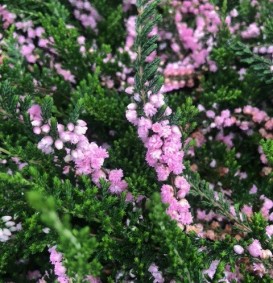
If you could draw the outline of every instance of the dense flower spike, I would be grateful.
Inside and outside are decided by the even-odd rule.
[[[170,125],[169,117],[172,112],[168,106],[163,114],[164,119],[159,122],[153,122],[152,119],[161,108],[165,107],[164,96],[161,92],[160,94],[152,94],[144,105],[144,112],[146,116],[137,117],[137,103],[132,103],[127,107],[126,116],[131,123],[137,126],[138,136],[143,142],[147,150],[146,155],[146,160],[149,165],[154,168],[157,174],[158,181],[167,181],[171,174],[178,177],[175,178],[175,184],[177,192],[175,195],[174,190],[175,189],[167,190],[164,184],[161,191],[163,203],[164,202],[169,204],[168,214],[173,218],[183,225],[192,223],[192,218],[189,209],[190,207],[188,203],[184,198],[189,191],[190,186],[184,177],[179,176],[184,170],[183,161],[184,153],[182,148],[181,137],[182,135],[178,127],[174,125]]]
[[[66,268],[64,267],[62,262],[63,258],[62,254],[57,251],[56,248],[57,247],[52,247],[48,250],[50,254],[50,261],[53,266],[54,264],[54,273],[57,277],[58,282],[61,283],[69,283],[69,278],[66,274]]]
[[[184,154],[181,141],[182,134],[178,126],[170,124],[170,116],[172,112],[171,108],[166,105],[164,99],[164,94],[160,91],[157,93],[146,92],[143,81],[143,86],[138,86],[138,81],[143,80],[142,76],[146,76],[140,70],[152,68],[153,61],[143,66],[140,64],[137,70],[140,74],[135,76],[136,85],[135,92],[138,91],[142,93],[140,98],[138,93],[133,94],[135,102],[128,105],[126,113],[126,119],[137,127],[138,136],[143,142],[147,150],[146,155],[146,160],[149,166],[153,167],[157,174],[158,181],[167,181],[171,175],[171,178],[178,176],[182,173],[184,168],[183,161]],[[190,187],[185,178],[180,177],[176,177],[175,185],[178,192],[176,194],[173,188],[167,185],[163,185],[161,192],[163,202],[169,204],[168,213],[173,219],[177,220],[180,225],[190,224],[192,221],[191,213],[189,211],[190,206],[184,198],[188,192]],[[137,58],[137,61],[141,62],[143,56],[141,52],[142,47],[139,42]],[[142,9],[149,8],[149,2],[146,7],[145,5],[139,7],[139,17],[141,17]],[[155,116],[164,109],[160,116],[160,120]],[[141,30],[143,27],[138,23],[137,28]],[[140,111],[138,104],[144,106]],[[137,37],[144,37],[140,33]],[[142,115],[137,113],[141,111]]]

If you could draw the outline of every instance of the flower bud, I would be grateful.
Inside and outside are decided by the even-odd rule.
[[[239,245],[235,245],[233,248],[235,253],[240,255],[244,253],[244,248],[243,247]]]

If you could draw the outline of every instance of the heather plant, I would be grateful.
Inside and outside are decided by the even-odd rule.
[[[273,2],[269,0],[254,1],[176,0],[68,0],[52,1],[20,0],[14,1],[0,0],[0,282],[66,282],[187,282],[272,282],[273,189],[273,117],[271,93],[273,65],[272,60]]]

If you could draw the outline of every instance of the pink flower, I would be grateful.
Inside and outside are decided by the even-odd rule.
[[[110,185],[109,189],[111,193],[119,194],[120,193],[126,189],[128,185],[127,184],[123,179],[122,181],[123,175],[123,171],[120,169],[110,170],[109,177]]]
[[[30,45],[23,45],[21,48],[21,54],[24,56],[31,55],[33,51],[35,48],[36,47],[32,44],[28,44]]]
[[[55,266],[54,271],[57,276],[61,276],[65,275],[66,269],[62,264],[61,262],[55,262]]]
[[[144,106],[144,111],[146,116],[151,117],[155,115],[157,111],[157,108],[152,104],[148,102],[148,104],[147,102]]]
[[[172,199],[173,199],[174,195],[173,196],[174,192],[173,187],[169,185],[163,185],[161,189],[161,198],[163,203],[171,203]]]
[[[161,147],[163,144],[163,142],[159,135],[152,135],[148,140],[147,145],[148,149],[156,149],[161,148]]]
[[[35,30],[36,35],[37,37],[41,37],[42,35],[45,31],[43,27],[37,27]]]
[[[49,40],[48,39],[40,38],[38,42],[38,46],[42,48],[46,48],[48,46],[49,42]]]
[[[47,154],[52,153],[53,150],[51,146],[53,144],[53,140],[51,136],[45,136],[38,144],[37,146],[39,150],[40,149],[43,152]]]
[[[84,45],[85,43],[85,37],[83,36],[79,36],[77,39],[78,44],[80,45]]]
[[[109,180],[112,182],[119,182],[123,176],[123,172],[122,169],[117,169],[115,170],[111,170],[109,174]]]
[[[66,273],[66,268],[63,266],[62,261],[62,254],[58,252],[57,251],[55,246],[53,247],[52,247],[48,250],[50,254],[50,260],[51,262],[54,266],[54,272],[57,277],[59,283],[69,283],[69,278],[66,276],[65,271]]]
[[[127,110],[126,113],[126,117],[128,121],[135,125],[137,125],[138,120],[137,113],[135,110]]]
[[[56,264],[54,263],[58,262],[62,261],[62,254],[58,252],[57,253],[56,247],[53,247],[49,249],[50,255],[50,260],[52,264]]]
[[[57,140],[56,140],[54,144],[56,148],[56,149],[61,150],[63,147],[63,142],[59,139]]]
[[[156,283],[163,283],[164,281],[164,279],[162,275],[162,272],[159,271],[158,266],[154,263],[152,263],[149,268],[148,270],[152,275],[154,278],[153,282]]]
[[[242,209],[242,211],[245,215],[246,213],[246,216],[251,217],[253,214],[252,207],[247,205],[244,205]]]
[[[216,272],[218,266],[220,262],[220,260],[216,260],[212,261],[212,262],[209,268],[209,269],[203,271],[203,274],[207,274],[210,279],[214,279],[213,278]]]
[[[47,133],[51,132],[50,131],[50,127],[49,124],[46,124],[41,127],[42,132]]]
[[[134,90],[134,87],[132,86],[128,87],[125,89],[125,91],[128,95],[129,94],[133,94]]]
[[[39,105],[35,104],[33,105],[29,108],[28,113],[30,115],[30,119],[33,120],[42,120],[42,118],[41,107]]]
[[[258,240],[254,240],[248,247],[248,250],[251,256],[255,257],[259,257],[261,256],[262,248],[260,242]]]
[[[206,111],[206,116],[209,118],[214,118],[215,116],[215,112],[211,110],[207,110],[209,111]]]
[[[164,96],[160,93],[159,94],[155,94],[151,95],[150,100],[150,101],[156,108],[160,108],[161,107],[165,104],[164,100]]]
[[[179,190],[177,196],[178,194],[178,198],[184,198],[186,196],[190,189],[190,185],[184,177],[178,176],[175,179],[175,185]]]
[[[257,23],[254,23],[250,24],[248,28],[244,31],[241,33],[242,37],[246,39],[255,38],[259,36],[260,34],[260,30],[258,26],[257,27]]]
[[[170,172],[169,168],[163,165],[159,165],[155,168],[158,178],[159,181],[166,181],[168,178],[170,174]]]
[[[250,194],[256,194],[258,189],[257,190],[257,186],[255,185],[253,185],[250,190],[249,193]]]
[[[36,126],[36,127],[33,128],[33,132],[37,135],[41,134],[41,128]]]

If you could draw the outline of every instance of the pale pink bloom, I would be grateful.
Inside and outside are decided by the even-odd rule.
[[[255,257],[259,257],[261,256],[262,248],[260,243],[259,240],[255,240],[248,246],[248,250],[251,256]]]
[[[239,245],[235,245],[233,248],[235,253],[240,255],[244,253],[244,248],[243,247]]]
[[[253,214],[252,207],[247,205],[244,205],[242,209],[242,212],[245,214],[249,217],[251,217]]]
[[[256,194],[258,189],[256,185],[254,184],[251,188],[249,192],[249,194]]]
[[[151,117],[155,115],[157,111],[157,108],[152,104],[148,102],[148,104],[147,102],[144,106],[144,111],[146,116]]]
[[[84,45],[85,43],[85,37],[83,36],[79,36],[77,39],[78,44],[80,45]]]
[[[50,131],[50,127],[49,124],[46,124],[41,127],[42,132],[47,133],[51,132]]]
[[[54,144],[57,149],[60,150],[63,148],[63,141],[59,139],[57,140],[56,140]]]
[[[135,110],[126,110],[126,117],[128,121],[135,125],[137,125],[138,120],[137,113]]]
[[[33,127],[33,132],[37,135],[41,134],[41,128],[36,126],[37,127]]]
[[[207,110],[209,111],[206,111],[206,116],[209,118],[214,118],[215,116],[215,112],[211,110]]]

